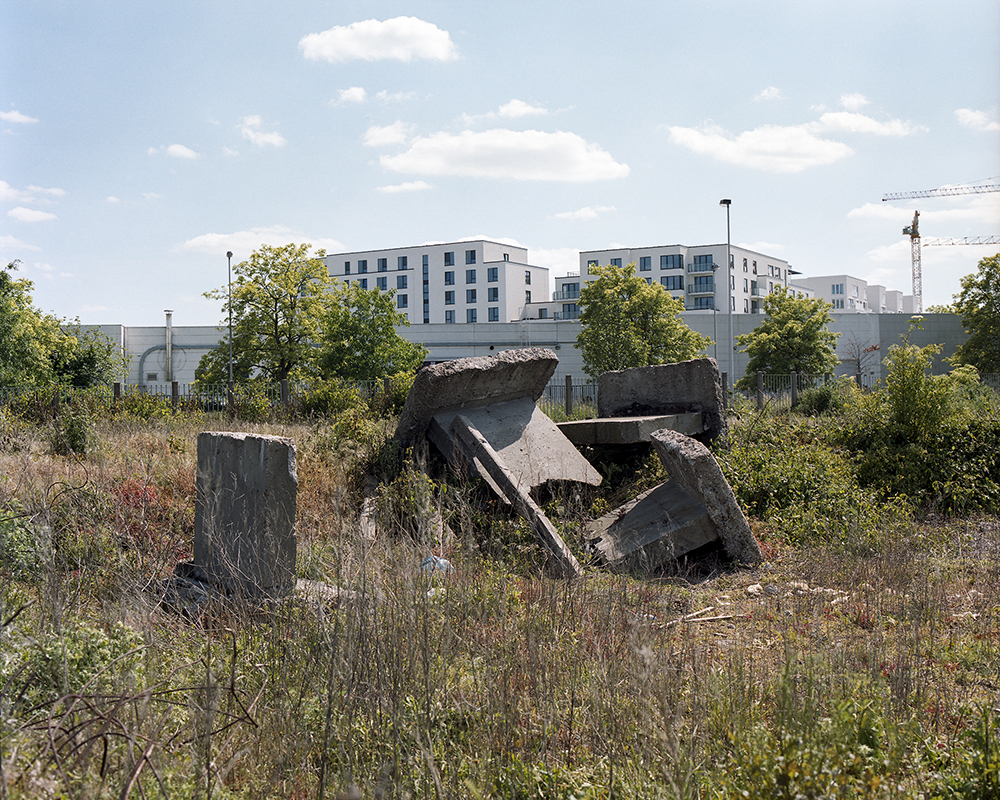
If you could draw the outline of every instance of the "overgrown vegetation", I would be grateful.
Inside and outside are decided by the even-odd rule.
[[[479,484],[458,477],[426,453],[402,453],[387,443],[404,390],[393,387],[367,401],[341,383],[317,385],[293,418],[258,417],[249,397],[244,419],[135,395],[115,406],[60,403],[57,420],[87,411],[85,447],[56,448],[51,402],[0,411],[0,783],[5,797],[390,798],[737,798],[743,797],[1000,798],[1000,524],[997,494],[998,402],[961,371],[944,378],[926,376],[927,351],[904,343],[888,353],[890,380],[871,394],[835,383],[783,415],[740,406],[731,417],[730,450],[716,453],[766,553],[767,563],[753,569],[717,564],[709,574],[689,564],[653,580],[599,573],[571,582],[550,579],[528,526]],[[197,433],[222,428],[287,435],[297,443],[299,575],[356,591],[354,601],[330,607],[306,599],[249,610],[220,600],[189,619],[159,607],[158,581],[192,551]],[[542,498],[546,511],[582,559],[581,522],[664,477],[655,459],[603,464],[607,486]],[[380,528],[374,539],[363,536],[356,519],[365,492],[372,496]],[[449,560],[451,571],[423,566],[431,554]]]

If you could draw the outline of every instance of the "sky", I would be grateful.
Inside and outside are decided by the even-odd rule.
[[[227,284],[227,250],[237,264],[260,245],[305,242],[333,253],[482,238],[528,247],[530,263],[549,267],[551,277],[579,271],[579,250],[725,242],[725,198],[731,198],[731,242],[786,260],[804,275],[846,274],[911,293],[910,240],[901,233],[918,209],[925,239],[1000,235],[1000,192],[882,203],[883,194],[1000,181],[1000,4],[993,0],[862,0],[649,1],[319,2],[308,0],[0,0],[0,259],[21,262],[16,276],[32,279],[37,308],[88,324],[161,325],[169,308],[175,325],[216,325],[222,321],[221,303],[203,295]],[[923,306],[948,303],[980,260],[1000,247],[927,245],[923,250]]]

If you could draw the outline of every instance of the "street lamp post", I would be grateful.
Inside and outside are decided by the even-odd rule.
[[[228,365],[229,371],[229,383],[233,384],[233,343],[232,320],[232,294],[231,271],[231,259],[233,255],[232,251],[227,251],[228,281],[228,296],[229,318],[229,361]]]
[[[719,204],[726,206],[727,226],[727,270],[726,274],[727,286],[727,308],[729,353],[728,362],[729,378],[731,382],[734,378],[733,371],[734,367],[735,349],[733,337],[732,318],[733,295],[732,288],[732,266],[730,224],[730,211],[731,199],[721,199]]]

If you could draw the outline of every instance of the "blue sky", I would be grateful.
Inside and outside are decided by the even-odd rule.
[[[783,258],[806,275],[849,274],[910,293],[910,243],[900,232],[918,208],[925,238],[1000,235],[1000,193],[882,203],[882,194],[1000,179],[1000,4],[992,0],[821,2],[642,2],[304,2],[0,0],[0,259],[21,259],[21,276],[35,280],[35,305],[61,316],[99,324],[160,325],[169,307],[176,325],[217,324],[222,307],[202,294],[225,284],[227,249],[240,261],[261,243],[309,242],[333,252],[483,237],[525,245],[532,261],[560,274],[577,269],[579,250],[725,241],[725,212],[718,199],[732,198],[732,241]],[[924,305],[947,302],[992,247],[960,246],[923,249]]]

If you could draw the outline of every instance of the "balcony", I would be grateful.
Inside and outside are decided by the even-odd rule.
[[[752,284],[749,293],[751,297],[755,297],[762,298],[767,296],[768,292],[762,287]]]
[[[690,273],[713,272],[719,265],[712,263],[705,264],[703,263],[689,263],[687,266],[687,272]]]
[[[570,290],[572,291],[554,292],[552,298],[553,301],[566,301],[579,299],[580,295],[580,290]]]
[[[709,281],[699,282],[687,285],[687,295],[705,295],[710,294],[714,295],[715,291],[714,279]]]

